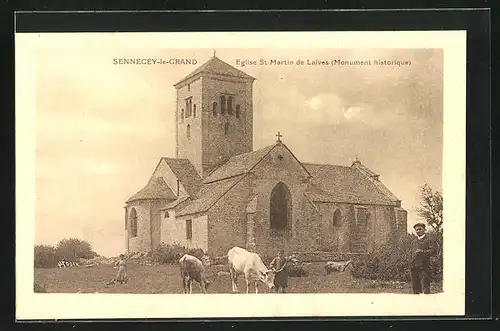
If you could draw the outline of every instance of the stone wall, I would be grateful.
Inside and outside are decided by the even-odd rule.
[[[165,211],[163,211],[161,224],[162,242],[166,244],[177,244],[189,248],[200,248],[207,252],[208,248],[208,219],[207,215],[196,215],[184,216],[176,219],[174,211],[169,211],[169,217],[166,217]],[[187,239],[187,220],[191,220],[192,228],[192,239]]]
[[[229,249],[235,246],[246,247],[247,232],[246,223],[246,207],[251,198],[252,189],[248,178],[244,178],[225,194],[208,212],[208,254],[215,256],[222,256],[228,253]]]

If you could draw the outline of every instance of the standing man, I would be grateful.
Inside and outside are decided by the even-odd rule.
[[[414,224],[414,229],[417,236],[412,243],[412,251],[410,265],[413,293],[418,294],[422,293],[426,294],[430,294],[430,279],[431,275],[430,268],[430,256],[435,253],[434,246],[426,232],[425,224],[421,223]]]

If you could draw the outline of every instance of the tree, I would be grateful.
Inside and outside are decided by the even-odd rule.
[[[52,246],[48,245],[36,245],[34,248],[34,268],[51,268],[56,266],[58,261],[56,254],[56,248]]]
[[[426,183],[420,187],[420,206],[416,209],[417,215],[421,218],[438,233],[442,231],[443,217],[443,199],[442,194],[439,190],[434,190]]]
[[[93,258],[96,254],[92,249],[91,244],[86,241],[75,238],[70,238],[68,239],[63,239],[58,243],[56,248],[58,257],[66,261],[75,261],[80,258],[89,259]]]

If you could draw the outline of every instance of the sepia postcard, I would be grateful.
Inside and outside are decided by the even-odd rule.
[[[465,309],[465,164],[466,52],[464,31],[384,32],[104,33],[16,34],[16,316],[18,320],[39,319],[301,317],[464,315]]]

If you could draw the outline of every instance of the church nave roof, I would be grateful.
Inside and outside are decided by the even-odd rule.
[[[391,193],[393,200],[372,181],[355,168],[346,166],[304,163],[303,165],[309,170],[313,177],[314,187],[307,193],[311,200],[318,202],[329,202],[366,204],[393,205],[397,204],[397,198]]]
[[[182,184],[187,191],[190,196],[195,195],[201,188],[202,184],[202,180],[198,173],[191,162],[187,159],[182,159],[163,157],[162,159],[167,163],[170,168],[177,178]]]

